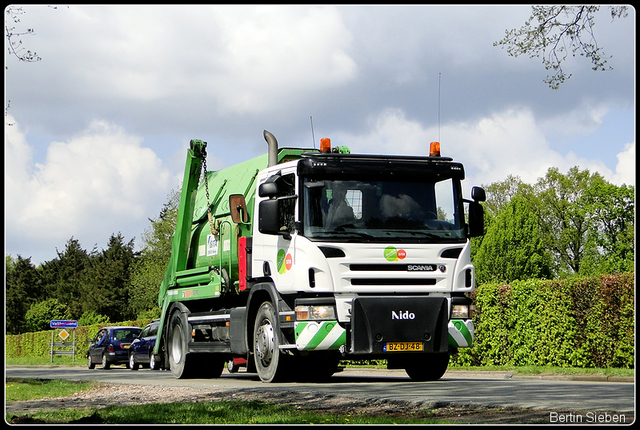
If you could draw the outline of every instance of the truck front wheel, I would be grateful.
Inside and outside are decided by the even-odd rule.
[[[278,321],[276,312],[273,306],[270,302],[264,302],[257,311],[254,327],[253,346],[253,353],[257,372],[260,378],[264,382],[274,382],[282,376],[284,366],[282,364],[283,357],[280,353],[279,348],[279,341],[277,321]]]
[[[438,353],[421,355],[413,357],[406,364],[405,371],[412,380],[417,381],[435,381],[440,379],[446,371],[448,366],[450,356],[448,352],[446,353]]]

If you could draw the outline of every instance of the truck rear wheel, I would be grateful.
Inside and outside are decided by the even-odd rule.
[[[438,353],[423,355],[419,355],[407,362],[405,369],[406,372],[411,379],[415,381],[434,381],[438,380],[443,376],[447,369],[450,356],[448,352],[446,353]]]
[[[278,321],[276,312],[273,306],[270,302],[264,302],[257,311],[254,327],[253,346],[253,353],[255,362],[256,370],[260,378],[264,382],[274,382],[282,377],[283,372],[283,357],[280,353],[279,348],[279,337],[277,332],[278,328],[277,321]]]

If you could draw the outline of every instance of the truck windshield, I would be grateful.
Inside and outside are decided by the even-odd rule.
[[[448,178],[440,181],[427,182],[364,180],[317,180],[305,178],[303,182],[304,195],[303,204],[303,234],[311,240],[332,241],[411,242],[417,243],[434,242],[457,242],[465,240],[464,221],[461,206],[459,181]]]

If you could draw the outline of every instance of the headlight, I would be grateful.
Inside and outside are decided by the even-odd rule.
[[[305,305],[303,306],[295,306],[296,318],[298,321],[305,320],[336,320],[335,310],[334,306],[328,305]]]
[[[472,318],[473,311],[474,307],[473,305],[459,305],[457,304],[452,306],[451,315],[451,319],[468,319]]]

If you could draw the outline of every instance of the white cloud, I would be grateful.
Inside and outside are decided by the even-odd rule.
[[[581,158],[571,151],[564,155],[550,148],[543,131],[545,127],[538,124],[530,110],[524,108],[506,110],[472,122],[445,123],[440,130],[442,155],[451,157],[464,164],[467,176],[465,192],[473,185],[487,184],[505,179],[509,175],[519,176],[525,183],[535,183],[537,179],[544,176],[550,167],[557,167],[562,173],[574,166],[599,172],[609,180],[628,181],[635,171],[635,144],[627,146],[624,153],[618,155],[619,163],[615,176],[601,160]],[[388,109],[370,120],[370,133],[365,136],[356,136],[337,133],[336,145],[349,143],[353,152],[392,154],[428,155],[430,141],[438,140],[438,130],[434,127],[424,128],[419,122],[407,119],[401,109]]]
[[[215,49],[209,63],[214,66],[215,75],[211,74],[204,89],[214,95],[222,106],[236,112],[262,112],[270,106],[279,106],[278,100],[293,101],[302,94],[344,84],[355,78],[357,66],[346,52],[352,38],[342,21],[340,14],[334,7],[316,7],[294,8],[286,6],[269,6],[256,8],[236,7],[226,7],[212,17],[221,32],[219,42],[223,47]]]
[[[541,121],[540,125],[545,134],[566,137],[584,136],[594,132],[597,128],[601,126],[603,118],[610,110],[607,106],[603,105],[597,106],[591,106],[587,103],[583,103],[569,112],[562,114],[557,114],[552,117],[545,120]]]
[[[635,186],[636,170],[636,163],[635,140],[634,142],[625,144],[625,150],[617,155],[618,161],[615,174],[611,176],[610,181],[617,185],[627,184]]]
[[[85,91],[99,97],[118,101],[157,102],[163,99],[207,99],[208,108],[217,113],[255,113],[295,103],[302,95],[345,84],[356,76],[358,66],[346,51],[353,38],[345,26],[338,10],[333,6],[299,7],[270,6],[185,6],[92,7],[74,8],[58,16],[51,24],[54,36],[41,51],[54,52],[61,43],[69,47],[61,56],[49,60],[57,63],[56,80],[67,80],[72,73],[74,79],[73,92],[80,96]]]
[[[23,132],[17,124],[5,128],[5,212],[7,235],[7,242],[19,242],[19,237],[36,236],[50,253],[73,235],[89,248],[97,243],[106,241],[111,234],[121,232],[128,238],[141,233],[148,223],[147,218],[155,216],[165,200],[174,179],[153,151],[141,145],[141,138],[127,134],[122,128],[96,120],[87,130],[65,142],[52,142],[48,149],[46,159],[42,164],[33,164],[32,151]],[[16,122],[10,115],[6,122]]]

